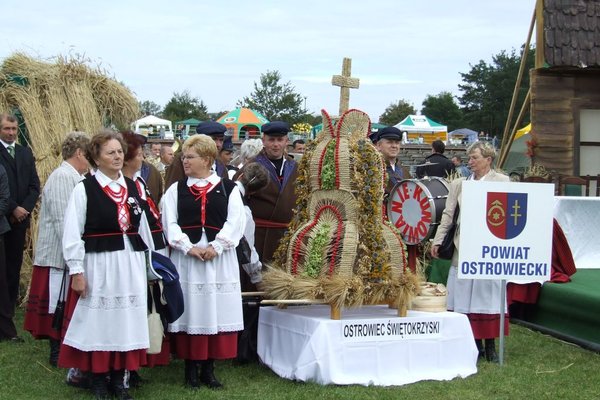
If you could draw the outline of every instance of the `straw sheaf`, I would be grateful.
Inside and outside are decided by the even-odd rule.
[[[89,60],[59,57],[55,58],[53,63],[34,59],[22,53],[16,53],[4,60],[0,69],[0,112],[21,112],[27,128],[28,142],[36,159],[36,167],[42,186],[52,171],[59,166],[62,160],[61,153],[61,144],[67,133],[76,130],[85,131],[92,134],[105,125],[116,123],[126,126],[139,115],[137,101],[128,89],[107,76],[105,71],[87,66]],[[38,213],[36,208],[32,214],[32,223],[25,253],[21,279],[28,282],[31,271],[34,244],[37,233],[37,223]],[[28,283],[24,282],[23,287],[28,287]]]
[[[266,293],[269,298],[277,300],[284,300],[292,298],[292,284],[294,277],[290,274],[282,270],[266,264],[266,271],[263,275],[262,284]]]
[[[420,289],[421,281],[418,275],[415,274],[410,271],[406,271],[398,280],[394,279],[392,283],[393,293],[392,302],[396,308],[408,307],[411,303],[412,299],[420,293]]]

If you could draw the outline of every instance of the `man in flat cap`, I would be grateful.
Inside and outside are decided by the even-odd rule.
[[[406,166],[403,166],[397,158],[400,150],[402,136],[402,132],[398,129],[394,127],[385,127],[378,131],[375,143],[378,150],[382,155],[386,168],[386,172],[388,180],[385,190],[385,194],[386,198],[392,190],[395,185],[404,179],[410,179],[411,177],[409,170]]]
[[[219,152],[221,151],[227,127],[217,122],[211,121],[207,121],[199,124],[196,128],[196,133],[210,136],[215,143]],[[168,189],[173,183],[185,178],[181,156],[181,152],[178,152],[174,157],[172,163],[165,173],[165,189]],[[225,165],[221,161],[217,159],[213,167],[219,177],[228,178],[227,169]]]
[[[295,181],[297,177],[297,163],[290,157],[285,154],[288,143],[288,133],[291,129],[287,123],[278,120],[262,125],[261,130],[263,134],[263,151],[254,159],[269,171],[270,178],[268,186],[259,192],[249,196],[248,205],[251,210],[256,224],[255,237],[255,247],[264,266],[271,260],[280,240],[284,234],[293,215],[292,210],[295,206],[296,201],[295,188]]]

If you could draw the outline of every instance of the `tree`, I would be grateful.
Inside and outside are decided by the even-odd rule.
[[[174,92],[173,96],[166,105],[163,111],[163,117],[172,121],[184,120],[186,119],[193,118],[204,121],[208,119],[207,108],[203,101],[196,97],[192,97],[187,90],[181,93]]]
[[[140,101],[139,104],[139,108],[142,115],[145,116],[150,115],[161,116],[161,106],[154,102],[152,101],[146,100],[144,101]]]
[[[484,131],[490,135],[496,135],[500,138],[503,133],[520,64],[521,57],[514,49],[509,53],[503,51],[492,57],[492,63],[488,64],[483,60],[472,66],[468,73],[461,73],[463,84],[457,85],[462,94],[459,98],[466,124],[473,129]],[[535,50],[530,47],[528,55],[526,69],[518,92],[517,107],[522,104],[529,86],[529,75],[527,71],[533,67]],[[519,108],[513,115],[513,121],[509,121],[511,125],[515,122]]]
[[[388,106],[385,110],[383,114],[379,118],[379,123],[387,125],[395,125],[404,119],[408,115],[416,114],[416,111],[413,105],[407,101],[401,98],[397,103],[393,103]]]
[[[444,91],[435,96],[428,94],[422,104],[422,114],[423,114],[437,122],[447,125],[449,131],[462,127],[463,121],[462,123],[463,115],[451,92]]]
[[[284,84],[280,83],[281,77],[279,71],[268,71],[264,74],[260,75],[260,83],[254,82],[254,91],[248,96],[237,102],[237,106],[250,108],[259,112],[270,120],[280,120],[285,121],[291,124],[298,122],[302,122],[306,114],[306,111],[303,106],[304,97],[298,93],[295,92],[295,88],[288,82]]]

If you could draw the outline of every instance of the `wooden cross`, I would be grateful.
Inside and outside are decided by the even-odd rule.
[[[358,89],[359,85],[359,79],[351,77],[351,58],[343,58],[342,73],[341,75],[334,75],[332,78],[332,85],[336,86],[340,86],[340,97],[339,114],[340,116],[349,109],[349,105],[350,93],[349,89],[352,88]]]

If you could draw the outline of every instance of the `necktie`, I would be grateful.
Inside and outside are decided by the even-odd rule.
[[[13,158],[15,157],[15,150],[13,146],[9,145],[7,148],[7,150],[10,156]]]

